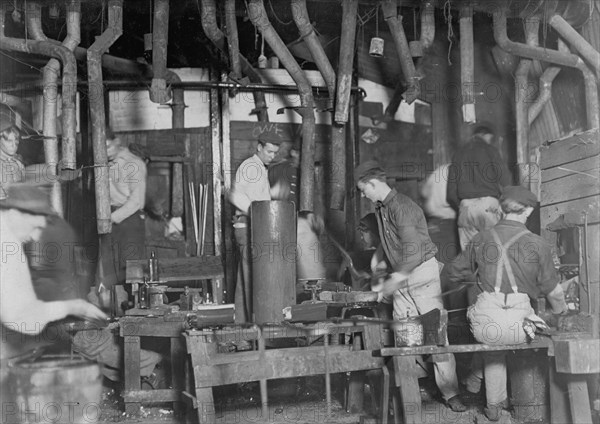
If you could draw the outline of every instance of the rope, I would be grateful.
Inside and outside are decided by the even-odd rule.
[[[449,43],[447,58],[448,63],[451,67],[452,64],[451,57],[451,51],[453,44],[453,40],[454,34],[452,24],[451,4],[451,0],[446,0],[443,9],[445,20],[448,26],[447,38]]]

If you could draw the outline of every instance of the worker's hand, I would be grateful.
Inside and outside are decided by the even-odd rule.
[[[392,295],[395,291],[399,289],[403,289],[408,287],[408,275],[404,273],[399,272],[395,272],[390,274],[388,278],[382,283],[382,287],[380,291],[382,292],[384,296],[388,296]]]
[[[109,317],[97,307],[90,303],[82,299],[76,299],[68,301],[68,314],[81,318],[87,321],[106,321]]]

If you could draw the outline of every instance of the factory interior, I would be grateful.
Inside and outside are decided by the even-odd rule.
[[[0,151],[1,338],[0,373],[3,423],[450,423],[600,423],[600,0],[3,0],[0,4]],[[482,305],[487,301],[495,304],[493,313]]]

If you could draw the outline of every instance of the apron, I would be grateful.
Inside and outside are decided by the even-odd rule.
[[[475,303],[468,310],[467,315],[471,324],[471,329],[476,340],[481,343],[492,345],[518,344],[527,342],[527,336],[523,328],[523,322],[524,318],[534,313],[528,294],[518,292],[516,281],[508,256],[508,250],[524,235],[529,231],[524,230],[513,237],[503,245],[495,229],[491,229],[492,236],[501,250],[496,275],[494,292],[485,291],[479,294]],[[505,294],[500,291],[502,279],[504,271],[506,271],[513,293]]]

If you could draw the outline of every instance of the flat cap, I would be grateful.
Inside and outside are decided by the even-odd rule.
[[[359,231],[369,231],[377,236],[379,231],[378,229],[378,225],[376,217],[374,213],[369,213],[360,219],[358,227]]]
[[[24,212],[36,215],[57,215],[50,205],[49,196],[42,189],[35,185],[27,183],[17,183],[9,185],[0,186],[0,209],[17,209]]]
[[[379,171],[384,172],[383,168],[377,161],[373,160],[369,160],[360,164],[355,168],[354,173],[354,179],[356,184],[364,177],[375,170]]]
[[[501,194],[500,201],[505,200],[512,200],[517,202],[525,206],[529,206],[533,207],[537,205],[538,200],[534,193],[527,189],[521,186],[508,186],[503,189]]]

